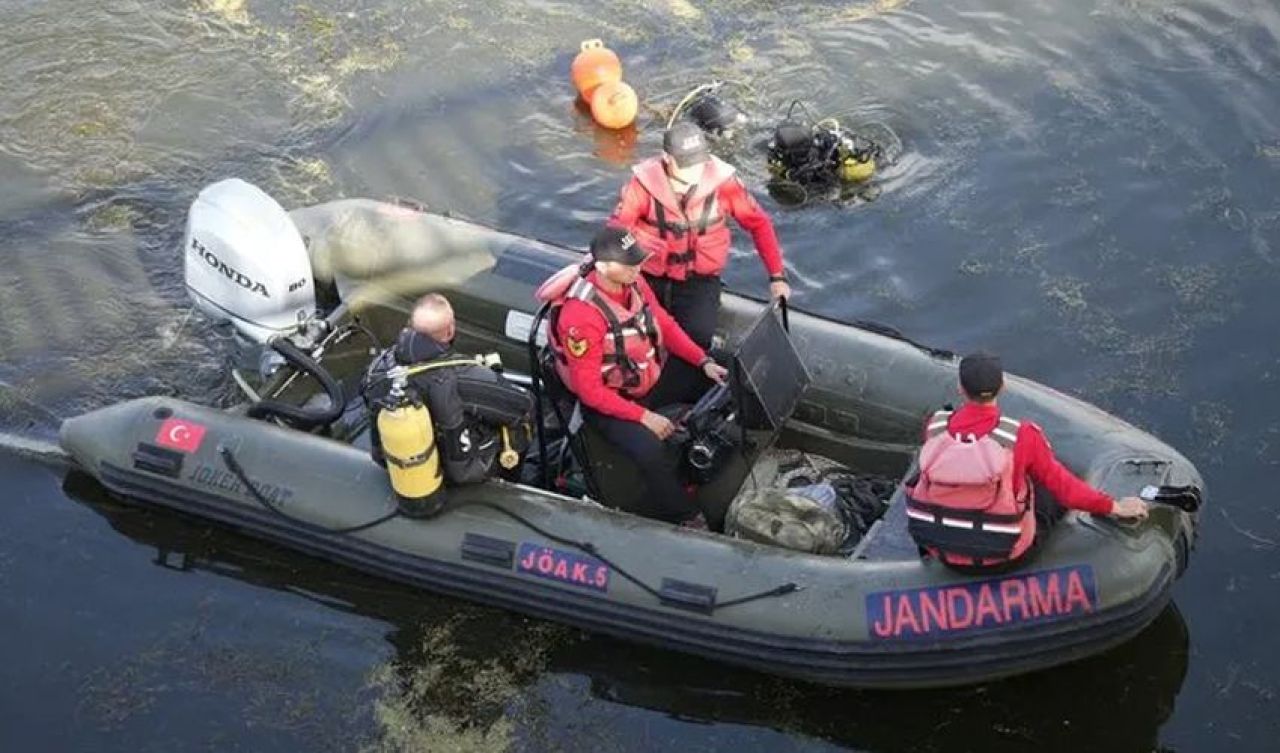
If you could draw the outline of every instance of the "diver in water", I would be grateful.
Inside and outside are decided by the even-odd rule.
[[[870,182],[892,153],[900,151],[901,145],[893,131],[884,123],[872,122],[855,129],[844,126],[836,118],[817,119],[800,100],[792,102],[781,122],[774,126],[767,142],[758,142],[767,154],[767,163],[771,178],[768,187],[771,195],[782,204],[802,203],[812,197],[833,195],[843,199],[856,198],[871,201],[878,196],[878,189]],[[731,140],[751,123],[746,115],[719,94],[726,82],[714,81],[694,88],[677,105],[671,116],[671,123],[684,119],[696,125],[709,136],[718,140]]]
[[[844,127],[835,118],[815,119],[799,100],[793,102],[782,122],[777,125],[768,146],[768,165],[772,178],[770,185],[771,194],[780,199],[790,193],[799,193],[801,201],[813,195],[838,190],[843,199],[855,194],[870,201],[877,194],[866,185],[885,158],[885,148],[865,136]],[[795,116],[798,107],[806,117],[800,120]]]

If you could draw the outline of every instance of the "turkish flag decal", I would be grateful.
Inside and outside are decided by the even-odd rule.
[[[200,446],[207,427],[197,423],[177,418],[168,418],[160,426],[155,439],[156,444],[189,453],[197,451]]]

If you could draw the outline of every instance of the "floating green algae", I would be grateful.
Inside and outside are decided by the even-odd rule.
[[[901,9],[909,4],[912,0],[872,0],[868,2],[854,4],[839,13],[837,17],[840,21],[857,22],[874,18],[881,15]]]
[[[138,218],[138,212],[127,204],[116,203],[105,205],[97,209],[88,217],[87,224],[91,229],[100,231],[107,230],[121,230],[130,228]]]
[[[370,687],[379,695],[374,704],[374,718],[378,727],[376,738],[361,748],[368,753],[409,753],[413,751],[440,751],[450,753],[493,753],[511,748],[520,696],[544,672],[550,651],[568,641],[575,631],[549,623],[508,616],[497,617],[487,610],[463,606],[446,618],[423,628],[410,651],[403,651],[396,661],[376,669],[370,676]]]
[[[248,24],[250,19],[247,7],[247,0],[198,0],[197,7],[201,10],[232,24]]]

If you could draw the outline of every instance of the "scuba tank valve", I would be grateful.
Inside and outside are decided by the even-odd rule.
[[[511,440],[509,427],[503,424],[501,427],[502,445],[502,449],[498,456],[498,460],[501,467],[507,470],[512,470],[519,464],[520,458],[519,454],[513,447]]]

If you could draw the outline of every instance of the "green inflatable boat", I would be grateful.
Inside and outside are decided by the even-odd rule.
[[[577,430],[539,380],[535,352],[544,330],[533,294],[538,283],[582,254],[418,207],[366,200],[338,201],[287,213],[262,192],[236,179],[206,187],[192,206],[184,246],[188,288],[200,310],[231,325],[247,356],[259,356],[262,378],[235,372],[247,399],[224,410],[164,396],[131,400],[66,420],[60,442],[82,468],[115,495],[222,524],[297,550],[426,589],[761,671],[840,687],[905,688],[964,684],[1033,671],[1101,652],[1138,634],[1164,609],[1195,541],[1197,517],[1192,505],[1154,505],[1146,522],[1131,525],[1069,512],[1038,557],[1023,570],[995,577],[965,578],[920,555],[908,535],[900,490],[842,555],[821,556],[643,519],[617,509],[643,487],[629,463],[585,428]],[[714,529],[742,490],[767,482],[769,458],[800,451],[857,472],[902,478],[910,469],[924,417],[955,397],[957,360],[952,354],[918,345],[886,327],[838,322],[725,292],[718,334],[723,351],[741,358],[761,336],[787,341],[790,357],[746,364],[749,384],[736,386],[765,419],[739,428],[731,456],[697,492]],[[448,490],[444,512],[426,520],[401,516],[385,470],[369,458],[367,418],[353,391],[378,342],[395,335],[415,297],[430,290],[446,294],[459,317],[459,351],[500,353],[510,378],[528,381],[543,409],[521,482],[499,480]],[[1065,465],[1114,497],[1174,486],[1199,497],[1201,476],[1182,455],[1145,432],[1082,402],[1031,381],[1011,376],[1000,402],[1005,413],[1044,425]]]

